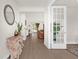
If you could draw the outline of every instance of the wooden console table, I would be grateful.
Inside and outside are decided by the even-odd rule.
[[[23,37],[20,35],[16,36],[13,36],[8,38],[7,41],[7,46],[11,55],[10,59],[19,59],[19,55],[21,54],[23,46],[24,46],[23,41]]]

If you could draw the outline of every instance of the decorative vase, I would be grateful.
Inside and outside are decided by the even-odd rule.
[[[20,32],[15,31],[14,34],[14,36],[17,36],[21,34]]]

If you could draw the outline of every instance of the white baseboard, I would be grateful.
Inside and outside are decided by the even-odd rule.
[[[78,44],[78,42],[67,42],[67,44]]]
[[[49,50],[50,48],[50,46],[48,46],[47,42],[44,42],[45,48],[46,46]]]

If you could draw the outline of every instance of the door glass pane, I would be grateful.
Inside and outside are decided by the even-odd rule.
[[[53,16],[54,21],[53,26],[53,39],[54,43],[64,43],[64,8],[54,8],[53,11],[54,15],[53,13],[54,18]]]

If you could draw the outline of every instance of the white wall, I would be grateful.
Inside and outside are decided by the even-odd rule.
[[[0,59],[6,59],[6,58],[9,53],[6,47],[6,39],[11,36],[12,36],[14,32],[16,27],[15,28],[15,24],[11,26],[6,23],[4,16],[4,7],[6,4],[10,4],[13,8],[16,16],[15,17],[16,20],[18,20],[18,16],[17,18],[18,14],[18,11],[17,13],[16,8],[17,8],[15,3],[13,2],[15,1],[9,0],[1,0],[0,3]]]
[[[78,6],[77,0],[57,0],[53,3],[55,4],[51,4],[53,5],[51,6],[56,5],[60,6],[58,5],[63,6],[63,5],[67,6],[67,43],[70,44],[77,44],[78,42],[78,8],[77,4]]]
[[[19,7],[19,12],[44,12],[44,8],[42,7]]]
[[[38,22],[43,23],[44,23],[44,13],[42,12],[26,12],[26,19],[27,19],[29,23],[40,23]]]
[[[51,45],[50,40],[50,17],[48,16],[50,16],[49,12],[49,8],[45,8],[44,21],[44,43],[47,48],[50,49],[50,43]]]

